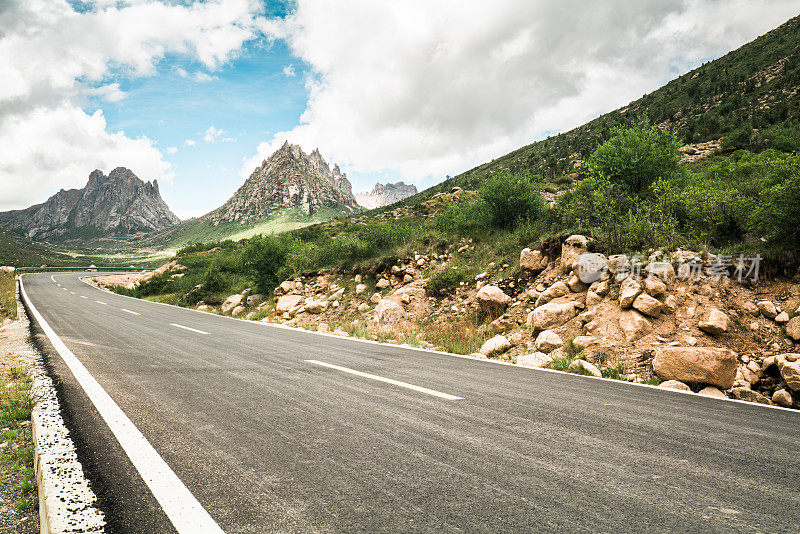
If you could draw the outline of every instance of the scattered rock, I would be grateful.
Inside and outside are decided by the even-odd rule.
[[[222,313],[228,313],[241,304],[243,297],[241,294],[236,294],[230,296],[226,298],[221,307]]]
[[[263,294],[255,294],[247,297],[246,302],[247,306],[257,306],[264,302],[265,298]]]
[[[710,308],[698,324],[699,329],[711,335],[716,336],[728,331],[728,315],[721,311],[715,308]]]
[[[545,353],[549,353],[558,348],[562,347],[564,343],[560,336],[551,330],[545,330],[540,332],[535,341],[535,345],[538,351]]]
[[[567,282],[566,284],[572,292],[576,292],[577,293],[585,291],[588,289],[588,285],[582,281],[577,275],[573,275]]]
[[[653,368],[656,374],[663,380],[677,380],[689,383],[702,383],[717,386],[725,390],[730,389],[733,385],[736,375],[738,364],[735,353],[727,349],[710,347],[662,347],[657,350],[653,363]]]
[[[370,298],[370,302],[375,303],[377,303],[381,301],[382,299],[382,297],[380,293],[374,293]]]
[[[475,298],[484,313],[490,316],[497,316],[503,313],[513,299],[502,291],[499,287],[491,285],[486,285],[478,291]]]
[[[774,319],[776,323],[781,324],[785,324],[789,322],[790,318],[787,312],[783,311],[777,315]]]
[[[587,252],[588,240],[585,236],[576,234],[568,237],[562,246],[561,257],[561,264],[563,269],[566,270],[570,269],[575,260],[582,254]]]
[[[686,384],[682,382],[675,380],[668,380],[663,382],[658,385],[659,388],[671,389],[683,391],[691,391],[691,388]]]
[[[598,377],[602,377],[602,374],[600,370],[588,361],[581,359],[577,359],[570,363],[570,364],[567,368],[567,372],[574,372],[572,373],[583,371],[588,374],[592,376]]]
[[[390,283],[387,279],[383,278],[380,278],[376,284],[376,288],[379,289],[384,289],[389,288],[391,284]]]
[[[293,281],[288,280],[281,283],[276,290],[276,293],[281,294],[281,293],[285,294],[289,293],[295,289],[295,285]]]
[[[365,312],[369,311],[370,307],[369,305],[365,303],[361,303],[358,307],[358,311],[361,313],[365,313]]]
[[[786,383],[787,387],[795,391],[800,391],[800,359],[798,354],[784,354],[776,356],[775,360],[780,371],[781,376]]]
[[[547,354],[540,352],[536,352],[536,353],[519,356],[516,360],[516,364],[520,366],[532,368],[545,368],[553,361],[553,357]]]
[[[677,298],[673,295],[669,295],[664,299],[662,312],[669,314],[673,314],[676,311],[678,304]]]
[[[650,276],[645,279],[644,284],[644,289],[646,293],[653,297],[657,298],[663,295],[667,292],[667,287],[661,279],[654,277]]]
[[[778,405],[785,407],[790,408],[794,406],[794,402],[793,398],[791,394],[788,390],[784,389],[778,389],[773,393],[772,398],[772,402]]]
[[[788,336],[795,341],[800,341],[800,315],[799,315],[789,320],[785,327],[787,336]]]
[[[630,307],[636,298],[641,292],[641,286],[638,282],[631,278],[626,278],[622,283],[620,287],[620,294],[619,299],[620,307],[624,309]]]
[[[540,250],[533,250],[526,248],[521,251],[520,258],[520,268],[527,271],[540,272],[546,268],[548,264],[548,260],[546,256],[542,254]]]
[[[619,324],[622,331],[628,341],[635,341],[648,334],[652,328],[652,323],[637,311],[630,310],[622,312],[619,318]]]
[[[355,294],[359,295],[365,292],[367,288],[367,287],[364,283],[360,283],[356,285]]]
[[[759,403],[769,405],[773,405],[773,402],[767,397],[748,388],[740,387],[736,387],[731,390],[731,396],[736,399],[751,402]]]
[[[401,305],[389,299],[381,299],[377,304],[373,311],[374,317],[377,323],[384,326],[394,324],[402,318],[404,311]]]
[[[603,297],[594,292],[589,290],[586,296],[586,306],[589,308],[593,308],[601,304],[603,300]]]
[[[504,335],[496,335],[485,342],[480,349],[480,353],[487,356],[502,354],[508,351],[512,346],[509,340]]]
[[[244,306],[238,305],[240,306],[236,306],[231,312],[231,315],[235,317],[240,315],[244,312],[246,308]]]
[[[631,267],[630,263],[626,255],[613,255],[608,258],[607,265],[609,271],[613,274],[626,273],[630,271]]]
[[[748,301],[742,305],[742,306],[745,311],[753,315],[757,315],[761,312],[760,311],[758,307],[755,303]]]
[[[316,314],[323,313],[327,309],[328,305],[328,301],[322,300],[310,300],[304,304],[305,312],[312,314]]]
[[[608,261],[603,254],[595,253],[582,253],[575,261],[572,266],[573,271],[580,281],[586,284],[591,284],[599,280],[608,269]]]
[[[674,266],[669,262],[652,262],[646,266],[647,273],[651,276],[657,277],[667,284],[670,284],[675,281],[676,276]]]
[[[572,344],[580,351],[582,351],[597,343],[597,339],[592,336],[577,336],[572,340]]]
[[[558,281],[542,292],[535,302],[535,307],[541,306],[555,299],[568,294],[570,290],[566,283],[562,281]]]
[[[757,302],[757,306],[760,312],[766,317],[770,319],[774,319],[778,314],[777,308],[772,301],[766,300],[761,301]]]
[[[711,386],[706,386],[701,389],[698,393],[704,395],[712,397],[723,398],[727,398],[725,394],[719,388]]]
[[[659,316],[662,310],[662,303],[658,300],[646,293],[640,293],[632,303],[632,307],[648,316],[655,317]]]
[[[574,317],[577,313],[576,307],[574,302],[560,303],[554,302],[550,302],[534,309],[531,313],[531,319],[530,321],[535,331],[544,330],[562,325]]]
[[[276,312],[280,314],[288,312],[302,301],[302,296],[298,295],[284,295],[279,297],[277,303],[276,308]]]

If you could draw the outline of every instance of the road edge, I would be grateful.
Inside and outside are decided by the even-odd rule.
[[[38,492],[40,527],[41,534],[51,534],[71,532],[98,533],[105,532],[104,516],[97,506],[97,497],[91,489],[82,467],[77,457],[77,452],[61,414],[61,408],[53,381],[45,367],[41,351],[36,348],[27,362],[28,372],[31,378],[36,401],[31,414],[32,431],[34,444],[34,470]],[[20,282],[18,278],[16,292],[19,320],[30,334],[31,323],[27,305],[20,291]],[[36,344],[28,342],[35,348]]]

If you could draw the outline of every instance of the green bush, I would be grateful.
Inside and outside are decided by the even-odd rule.
[[[525,220],[533,220],[539,217],[546,209],[545,202],[540,193],[538,186],[531,181],[529,177],[506,173],[489,179],[480,187],[479,198],[488,218],[495,226],[505,229],[513,228]]]
[[[244,270],[255,285],[258,292],[266,294],[271,293],[278,284],[292,271],[286,261],[292,249],[299,244],[294,237],[289,234],[273,235],[255,235],[241,251],[241,263]]]
[[[455,289],[462,282],[470,280],[474,271],[466,267],[448,267],[435,272],[431,275],[426,285],[427,292],[432,295],[441,295]]]

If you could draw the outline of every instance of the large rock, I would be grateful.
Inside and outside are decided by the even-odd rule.
[[[772,401],[776,404],[785,407],[789,408],[793,407],[794,403],[793,397],[789,391],[785,389],[779,389],[774,392],[772,396]]]
[[[760,312],[766,317],[770,319],[774,319],[778,315],[778,311],[774,303],[768,300],[763,300],[756,303]]]
[[[679,390],[680,391],[687,391],[691,392],[691,388],[686,384],[682,382],[675,380],[666,380],[658,385],[659,388]]]
[[[572,373],[585,374],[592,376],[598,377],[602,377],[601,371],[595,366],[589,362],[585,360],[581,359],[577,359],[571,362],[567,368],[567,371]]]
[[[769,405],[773,405],[773,402],[767,397],[759,393],[748,388],[740,387],[736,387],[731,390],[732,397],[739,400],[758,403]]]
[[[558,348],[564,345],[564,343],[560,336],[551,330],[545,330],[540,332],[536,339],[535,344],[537,350],[544,353],[549,353]]]
[[[502,291],[499,287],[491,285],[486,285],[479,290],[476,295],[476,300],[484,313],[491,316],[498,316],[504,312],[513,299]]]
[[[486,356],[498,355],[507,352],[512,346],[510,341],[504,335],[496,335],[485,342],[480,349],[480,353]]]
[[[727,349],[710,347],[662,347],[657,350],[653,363],[653,368],[656,374],[663,380],[676,380],[687,383],[701,383],[717,386],[724,390],[732,388],[736,376],[737,366],[736,354]]]
[[[699,329],[713,336],[719,335],[728,331],[728,315],[721,311],[715,308],[710,308],[698,324]]]
[[[516,364],[520,366],[532,368],[545,368],[553,361],[553,357],[542,352],[536,352],[536,353],[519,356],[516,360]]]
[[[660,279],[655,277],[647,277],[644,281],[644,288],[645,292],[653,297],[659,298],[667,292],[667,287],[665,283]]]
[[[568,237],[562,246],[561,257],[561,264],[563,269],[567,270],[571,268],[575,260],[582,254],[587,252],[588,240],[585,236],[576,234]]]
[[[402,317],[404,313],[403,307],[399,304],[389,299],[382,299],[377,304],[373,311],[373,315],[376,321],[379,325],[386,326],[391,325],[399,321]]]
[[[303,299],[301,295],[284,295],[279,297],[277,303],[276,308],[276,312],[281,314],[289,311],[299,304]]]
[[[541,306],[557,298],[569,294],[570,290],[566,283],[562,281],[558,281],[545,290],[536,300],[535,307]]]
[[[621,313],[619,320],[620,327],[626,339],[631,342],[635,341],[648,334],[652,328],[652,323],[638,312],[633,310],[628,310]]]
[[[243,297],[241,294],[236,294],[230,296],[226,298],[221,307],[221,311],[224,313],[228,313],[238,306],[242,303]]]
[[[629,272],[631,268],[630,261],[626,255],[613,255],[608,258],[607,265],[608,269],[612,274],[616,274],[625,273]]]
[[[305,312],[312,314],[318,314],[322,313],[326,310],[328,306],[328,302],[324,300],[317,300],[313,299],[306,302],[304,306]]]
[[[626,278],[622,283],[620,287],[619,302],[621,309],[629,308],[633,303],[636,298],[642,291],[641,286],[637,281],[631,278]]]
[[[603,254],[595,253],[583,253],[576,258],[572,265],[572,268],[576,276],[585,284],[591,284],[599,280],[608,269],[608,263],[606,258]]]
[[[540,250],[533,250],[526,248],[521,251],[520,258],[520,268],[527,271],[540,272],[546,268],[548,264],[548,260],[547,256],[543,255]]]
[[[719,398],[727,398],[725,394],[718,388],[711,386],[707,386],[703,388],[698,392],[701,395]]]
[[[646,293],[641,293],[636,298],[632,304],[632,307],[646,315],[653,317],[658,317],[662,310],[662,303]]]
[[[786,383],[787,387],[795,391],[800,391],[800,355],[791,353],[777,356],[775,359],[779,368],[781,376]]]
[[[800,341],[800,316],[796,316],[788,321],[786,325],[786,334],[792,339],[796,341]]]
[[[531,312],[532,316],[531,322],[535,331],[544,330],[562,325],[577,315],[576,307],[574,302],[560,303],[554,302],[550,302],[536,308]]]
[[[255,294],[247,297],[246,302],[248,306],[257,306],[264,302],[265,298],[263,294]]]
[[[646,270],[649,275],[659,278],[667,284],[674,282],[676,277],[674,266],[668,262],[652,262],[646,266]]]

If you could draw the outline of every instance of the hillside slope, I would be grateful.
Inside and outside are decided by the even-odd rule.
[[[583,172],[582,163],[598,145],[609,138],[614,126],[626,126],[646,116],[653,124],[674,129],[685,146],[686,160],[690,161],[719,149],[725,152],[743,148],[757,151],[770,147],[799,149],[800,144],[800,15],[742,47],[691,71],[624,107],[601,116],[575,129],[523,147],[458,175],[402,201],[402,205],[412,205],[457,186],[474,190],[490,175],[506,172],[541,176],[555,187],[569,186]]]

